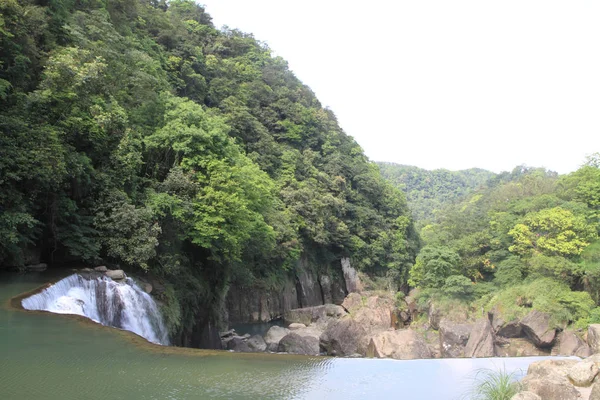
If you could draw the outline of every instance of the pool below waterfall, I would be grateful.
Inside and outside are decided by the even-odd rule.
[[[240,399],[434,399],[459,399],[468,389],[474,372],[480,368],[504,368],[508,371],[525,371],[530,363],[543,358],[448,359],[403,361],[372,359],[349,359],[268,354],[248,354],[175,348],[152,344],[132,334],[85,321],[80,318],[14,309],[9,298],[34,289],[49,279],[43,274],[23,275],[0,273],[0,399]]]

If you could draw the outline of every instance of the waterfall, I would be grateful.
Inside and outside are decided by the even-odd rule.
[[[151,296],[139,288],[132,279],[128,278],[122,284],[104,276],[85,278],[78,274],[73,274],[57,282],[39,293],[22,300],[22,306],[29,310],[43,310],[55,313],[81,315],[101,324],[127,330],[137,334],[156,344],[169,345],[168,334],[157,306]]]

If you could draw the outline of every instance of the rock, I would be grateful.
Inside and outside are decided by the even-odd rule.
[[[565,380],[571,367],[572,367],[579,362],[577,360],[569,359],[549,359],[531,363],[528,368],[527,375],[529,377],[534,376],[542,378],[546,376],[553,375],[557,375],[563,377]]]
[[[475,323],[469,337],[468,341],[464,350],[464,357],[474,357],[478,358],[487,357],[492,357],[495,355],[494,346],[494,340],[491,323],[488,318],[482,318]]]
[[[226,346],[227,349],[239,352],[252,352],[252,350],[249,346],[246,338],[238,336],[234,336],[227,341]]]
[[[526,391],[518,393],[511,398],[511,400],[542,400],[541,397],[536,394],[532,392]]]
[[[291,332],[282,338],[279,343],[278,348],[278,352],[284,352],[293,354],[314,355],[319,355],[319,340],[313,337],[305,336],[301,336],[293,332]]]
[[[320,341],[322,347],[326,350],[329,355],[338,356],[349,356],[355,353],[366,354],[369,338],[367,338],[368,330],[361,324],[350,318],[345,318],[329,326],[321,336]]]
[[[107,267],[105,266],[98,266],[93,269],[98,272],[103,272],[103,273],[108,271]]]
[[[600,351],[600,324],[590,324],[588,328],[587,342],[590,347],[592,351],[592,353],[599,353]]]
[[[105,274],[106,276],[114,280],[121,280],[125,279],[126,276],[123,270],[109,270],[105,272]]]
[[[455,323],[442,318],[439,329],[440,339],[440,348],[442,357],[447,358],[455,358],[464,356],[465,347],[468,342],[471,332],[473,328],[473,324],[465,324]]]
[[[287,323],[299,323],[307,326],[313,323],[322,325],[326,325],[333,319],[338,319],[347,314],[342,306],[330,304],[326,304],[324,305],[290,310],[284,313],[284,321]]]
[[[267,350],[267,345],[265,341],[262,336],[258,335],[254,335],[247,340],[247,344],[251,351],[256,352],[263,352]]]
[[[319,275],[319,284],[322,289],[323,301],[326,304],[330,304],[334,303],[334,300],[332,292],[332,282],[329,276],[325,275],[321,275],[320,277]]]
[[[306,325],[302,323],[291,323],[288,327],[289,330],[294,330],[306,328]]]
[[[346,297],[342,303],[342,307],[346,310],[351,313],[355,311],[364,306],[363,302],[363,298],[360,294],[356,293],[349,293]],[[366,296],[365,299],[366,301]]]
[[[294,330],[293,329],[293,333],[295,333],[301,336],[306,337],[312,337],[318,340],[320,340],[320,338],[324,331],[319,326],[311,325],[311,326]]]
[[[590,386],[599,371],[597,367],[594,362],[590,361],[581,361],[572,366],[568,371],[567,375],[573,384],[577,386],[584,387]]]
[[[590,392],[589,400],[600,400],[600,383],[596,382],[597,383],[594,383],[591,389],[591,394]]]
[[[600,353],[596,353],[598,354],[594,354],[584,359],[584,361],[590,361],[595,363],[597,367],[599,367],[600,369]]]
[[[571,356],[576,354],[581,347],[582,349],[581,354],[585,353],[586,348],[589,349],[587,345],[573,331],[564,331],[557,336],[557,342],[552,350],[552,355]]]
[[[538,395],[544,400],[575,400],[581,398],[579,391],[564,378],[556,375],[549,375],[545,377],[541,377],[537,376],[531,377],[528,375],[522,380],[522,384],[525,389]]]
[[[546,356],[550,355],[548,349],[539,349],[529,341],[523,338],[515,338],[509,339],[496,336],[495,354],[499,357],[512,357],[535,356]],[[498,341],[503,338],[502,342]]]
[[[531,312],[521,320],[521,325],[526,336],[538,347],[544,348],[549,347],[553,344],[556,334],[556,330],[550,326],[550,314],[541,312],[535,310]]]
[[[575,352],[575,354],[574,355],[583,359],[592,355],[592,352],[589,346],[585,343]]]
[[[351,266],[349,258],[341,258],[341,264],[343,273],[346,284],[346,288],[348,293],[361,292],[363,291],[363,286],[359,278],[356,270]]]
[[[385,331],[371,338],[367,351],[367,356],[371,357],[382,358],[407,359],[416,359],[431,358],[431,353],[423,338],[416,332],[410,329],[403,330]]]
[[[219,335],[222,339],[232,337],[236,335],[236,331],[233,329],[223,332],[220,332]]]
[[[435,330],[439,330],[440,328],[440,323],[443,316],[443,315],[440,309],[433,303],[432,302],[429,306],[428,313],[428,321],[431,328]]]
[[[522,336],[522,328],[518,320],[514,320],[506,322],[502,316],[500,311],[496,308],[492,309],[488,314],[491,320],[492,328],[496,335],[508,338],[516,338]]]
[[[289,333],[291,333],[289,329],[278,326],[272,326],[267,332],[264,338],[265,342],[267,345],[267,350],[275,352],[278,350],[278,345],[281,339]]]

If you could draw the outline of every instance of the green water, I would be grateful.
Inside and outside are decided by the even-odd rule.
[[[0,399],[213,399],[326,399],[399,398],[406,393],[412,399],[452,399],[463,393],[468,382],[465,378],[475,367],[506,364],[507,369],[524,368],[535,359],[473,360],[427,360],[405,361],[332,358],[202,351],[186,349],[174,349],[146,344],[132,335],[67,316],[15,310],[7,302],[11,297],[33,289],[46,281],[48,277],[42,274],[14,275],[0,273]]]

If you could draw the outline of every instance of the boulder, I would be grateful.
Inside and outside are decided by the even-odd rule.
[[[511,400],[542,400],[541,397],[536,394],[532,392],[526,391],[518,393],[511,398]]]
[[[587,342],[590,347],[592,351],[592,353],[599,353],[600,351],[600,324],[590,324],[588,328]]]
[[[435,330],[439,330],[440,328],[440,323],[444,314],[441,311],[434,303],[430,303],[428,310],[428,321],[431,328]]]
[[[333,319],[338,319],[347,314],[342,306],[331,304],[326,304],[319,306],[302,308],[289,310],[284,313],[284,321],[289,324],[294,323],[299,323],[307,326],[312,323],[324,325],[328,324]]]
[[[314,355],[319,355],[319,340],[313,337],[305,336],[301,336],[293,332],[291,332],[282,338],[279,343],[278,348],[278,352],[284,352],[293,354]]]
[[[407,359],[415,359],[432,358],[431,353],[423,338],[416,331],[409,329],[403,330],[385,331],[371,338],[367,351],[367,356],[371,357],[382,358]]]
[[[27,265],[25,268],[26,271],[37,272],[41,272],[46,270],[47,268],[47,264],[45,263],[39,263],[37,264]]]
[[[533,310],[521,320],[521,325],[524,333],[537,347],[544,348],[550,347],[554,342],[556,334],[556,330],[550,325],[551,314]]]
[[[301,323],[290,323],[288,327],[289,330],[296,330],[306,328],[306,325]]]
[[[114,280],[124,280],[126,276],[123,270],[109,270],[105,272],[105,274],[106,276]]]
[[[488,313],[489,319],[490,318],[493,331],[495,332],[497,336],[501,336],[507,338],[516,338],[522,336],[522,328],[518,320],[514,320],[506,322],[502,316],[500,311],[496,307]]]
[[[341,264],[347,291],[348,293],[361,292],[363,291],[363,286],[358,275],[357,271],[351,266],[349,258],[341,258]]]
[[[469,340],[470,335],[473,328],[473,324],[467,324],[455,323],[442,318],[440,323],[439,332],[441,354],[443,358],[452,358],[463,357],[465,348]]]
[[[591,394],[590,392],[589,400],[600,400],[600,383],[596,382],[597,383],[594,383],[591,389]]]
[[[278,350],[278,345],[281,339],[289,333],[291,333],[289,329],[278,326],[272,326],[267,332],[264,338],[265,342],[267,345],[267,350],[275,352]]]
[[[487,357],[492,357],[495,355],[494,346],[494,340],[491,323],[488,318],[482,318],[476,322],[472,330],[465,348],[464,353],[464,357],[474,357],[478,358]]]
[[[295,333],[301,336],[306,337],[308,336],[320,340],[320,338],[323,333],[323,329],[322,329],[318,326],[311,325],[311,326],[293,330],[293,333]]]
[[[104,273],[108,271],[107,267],[105,266],[98,266],[94,268],[95,271]]]
[[[258,335],[254,335],[247,340],[247,344],[249,348],[252,352],[263,352],[267,350],[267,345],[265,341],[262,336]]]
[[[496,336],[495,353],[497,357],[512,357],[535,356],[548,356],[550,354],[548,349],[540,349],[526,339],[522,338],[515,338],[509,339]]]
[[[245,337],[235,336],[230,338],[230,339],[226,341],[226,348],[233,351],[240,352],[252,352],[252,350],[249,346]]]
[[[585,354],[589,351],[589,347],[575,332],[571,331],[562,331],[557,337],[557,342],[552,350],[552,355],[569,356],[576,355],[577,353],[581,354]],[[585,358],[585,355],[581,358]]]
[[[535,376],[531,376],[527,375],[522,381],[523,387],[528,391],[537,394],[542,400],[575,400],[581,398],[579,391],[565,378],[555,375],[549,375],[545,377]]]
[[[321,346],[326,350],[327,354],[334,356],[349,356],[357,353],[365,355],[367,349],[369,337],[367,328],[363,325],[350,318],[344,318],[328,327],[320,337]]]
[[[571,382],[575,385],[581,387],[585,387],[590,386],[599,371],[598,367],[591,361],[581,361],[572,366],[568,371],[567,375]]]
[[[351,313],[364,306],[363,301],[363,296],[362,296],[358,293],[349,293],[343,301],[341,306],[346,310]],[[366,296],[365,298],[365,302],[366,300]]]

